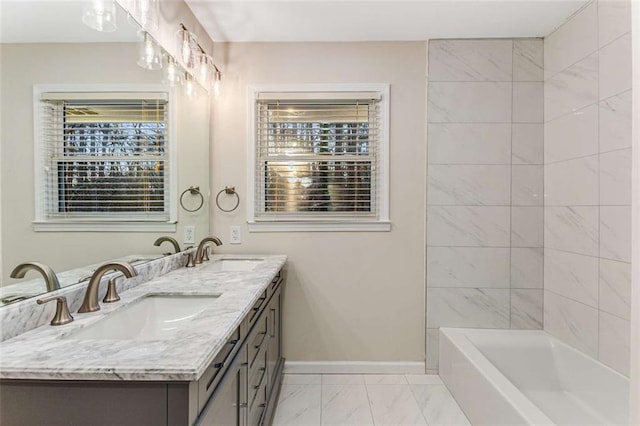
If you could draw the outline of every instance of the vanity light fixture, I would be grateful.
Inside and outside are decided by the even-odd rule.
[[[150,35],[146,31],[142,31],[142,43],[140,44],[139,57],[137,64],[143,68],[151,70],[156,70],[162,68],[163,65],[162,60],[162,53],[160,47]]]
[[[214,94],[219,93],[219,88],[221,77],[221,73],[213,61],[213,59],[197,42],[196,36],[187,29],[185,25],[181,23],[179,29],[176,34],[177,42],[177,56],[180,62],[186,69],[184,82],[186,94],[192,93],[188,96],[195,96],[193,84],[194,80],[201,84],[208,93],[213,85]],[[194,74],[189,74],[191,70]],[[188,75],[190,80],[186,79]]]
[[[98,31],[105,32],[112,32],[117,29],[116,16],[116,7],[115,0],[87,0],[83,2],[82,11],[82,22],[89,27]]]

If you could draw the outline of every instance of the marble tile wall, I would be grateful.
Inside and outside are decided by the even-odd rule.
[[[543,118],[543,43],[541,39],[489,39],[484,40],[432,40],[429,44],[427,237],[427,370],[434,373],[438,367],[438,328],[443,326],[462,327],[542,329],[543,299]]]
[[[544,329],[554,335],[624,374],[629,374],[631,187],[631,91],[630,0],[598,0],[589,4],[544,40],[544,183],[545,195],[544,218]]]

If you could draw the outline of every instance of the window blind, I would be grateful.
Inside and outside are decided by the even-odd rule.
[[[167,139],[167,101],[158,95],[144,98],[145,92],[134,96],[130,94],[119,99],[115,96],[85,95],[86,99],[81,96],[66,96],[44,93],[41,99],[43,148],[41,152],[42,162],[45,166],[41,184],[45,219],[62,219],[116,221],[142,220],[147,221],[169,221],[169,161]]]
[[[330,98],[326,95],[318,99],[294,99],[291,95],[277,99],[272,96],[261,96],[256,102],[256,173],[255,216],[257,220],[294,220],[298,218],[323,220],[328,217],[343,218],[373,218],[377,216],[378,204],[379,146],[380,142],[379,127],[380,112],[378,96],[367,96],[359,93],[356,100],[343,95]]]

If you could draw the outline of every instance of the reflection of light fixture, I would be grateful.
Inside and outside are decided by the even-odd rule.
[[[84,24],[93,29],[103,32],[111,32],[115,31],[117,27],[116,20],[116,9],[115,0],[87,0],[83,2],[82,11],[82,20]]]
[[[179,66],[176,61],[172,56],[168,55],[166,64],[164,68],[163,82],[170,85],[172,87],[177,85],[182,82],[182,74]]]
[[[199,83],[208,94],[213,87],[214,94],[218,95],[221,77],[221,73],[213,61],[213,59],[197,42],[196,36],[192,33],[181,23],[176,35],[176,55],[167,60],[167,69],[164,76],[164,82],[173,85],[179,82],[179,78],[183,77],[183,84],[185,92],[188,97],[198,96],[196,83]],[[185,72],[177,72],[181,69]]]
[[[195,35],[193,35],[182,23],[177,33],[177,48],[178,54],[181,60],[183,65],[187,68],[191,69],[194,65],[194,50],[196,46],[196,40]]]
[[[197,94],[194,79],[192,75],[188,73],[185,73],[184,78],[184,89],[186,96],[190,98],[194,98]]]
[[[214,63],[213,67],[214,67],[213,88],[214,96],[217,97],[220,95],[221,75],[221,73]]]
[[[157,30],[159,26],[158,11],[158,0],[130,0],[128,10],[130,15],[137,20],[141,27],[145,29]]]
[[[140,47],[138,65],[145,69],[154,70],[162,68],[162,54],[159,46],[147,32],[143,32],[143,39]]]

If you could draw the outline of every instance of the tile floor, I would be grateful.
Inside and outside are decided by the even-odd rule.
[[[437,375],[310,375],[288,374],[284,376],[280,395],[273,422],[274,426],[290,425],[295,426],[346,425],[427,425],[431,426],[446,425],[471,425],[450,393]]]

